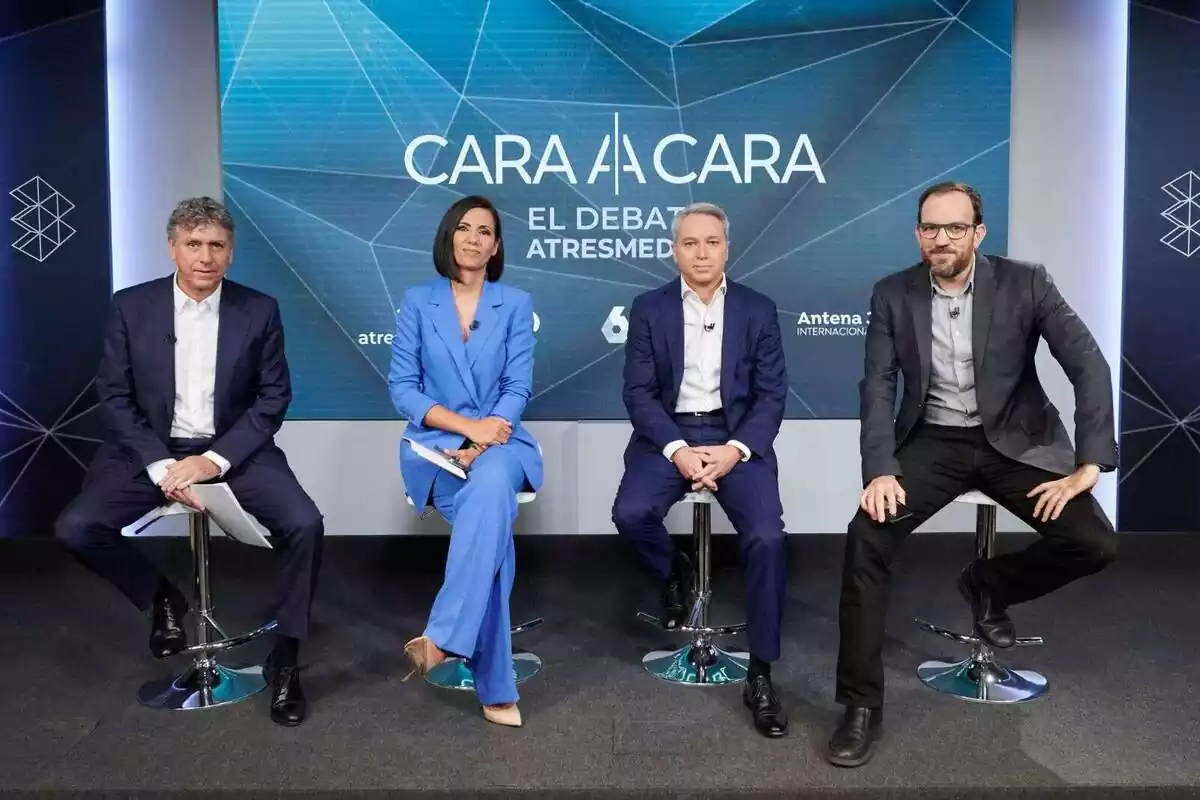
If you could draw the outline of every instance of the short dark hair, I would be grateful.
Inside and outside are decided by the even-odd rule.
[[[500,214],[492,202],[486,198],[478,195],[472,195],[460,199],[450,206],[443,217],[435,235],[433,247],[433,259],[436,270],[441,275],[455,281],[459,280],[459,268],[455,260],[453,243],[454,233],[465,214],[472,209],[479,208],[488,210],[493,217],[495,237],[497,245],[496,253],[489,259],[486,269],[486,279],[490,282],[498,281],[504,272],[504,246],[502,234]]]
[[[961,182],[946,181],[931,186],[922,193],[918,201],[917,218],[918,225],[921,221],[921,213],[924,203],[929,197],[954,192],[959,192],[964,194],[970,199],[973,210],[973,225],[981,225],[983,221],[982,199],[978,191],[969,185]]]
[[[184,199],[177,204],[170,215],[167,225],[168,238],[173,241],[178,230],[190,231],[203,225],[218,225],[226,230],[232,240],[235,230],[234,221],[230,213],[224,205],[210,197],[204,196]]]

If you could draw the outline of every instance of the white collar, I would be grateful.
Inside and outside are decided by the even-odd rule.
[[[174,298],[174,308],[176,313],[182,311],[189,303],[200,308],[207,307],[214,312],[219,311],[221,293],[223,286],[223,279],[218,285],[214,292],[202,301],[197,302],[188,296],[180,287],[178,281],[178,273],[176,273],[172,281]]]
[[[699,297],[698,293],[688,285],[682,274],[680,278],[681,288],[681,298],[686,298],[689,293]],[[714,293],[714,297],[718,294],[727,294],[727,276],[723,274],[721,282]]]

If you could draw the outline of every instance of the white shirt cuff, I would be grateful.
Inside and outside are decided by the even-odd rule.
[[[159,485],[166,476],[169,465],[175,463],[177,459],[170,458],[157,461],[150,464],[145,468],[150,479],[155,486]]]
[[[739,441],[735,440],[730,440],[727,444],[736,448],[742,453],[742,457],[741,461],[744,462],[750,460],[752,454],[747,446]]]
[[[686,440],[674,440],[666,445],[662,451],[665,458],[670,461],[672,460],[677,451],[687,446]]]
[[[210,450],[202,454],[203,456],[207,458],[219,467],[220,471],[218,477],[223,477],[231,467],[231,463],[214,451]]]

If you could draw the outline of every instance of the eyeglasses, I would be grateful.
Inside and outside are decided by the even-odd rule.
[[[962,239],[968,233],[978,226],[964,223],[937,224],[933,223],[918,223],[918,229],[919,233],[922,238],[931,240],[936,238],[941,230],[945,230],[949,239],[954,240]]]

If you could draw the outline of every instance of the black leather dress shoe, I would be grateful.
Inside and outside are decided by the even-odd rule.
[[[958,583],[958,589],[971,606],[975,631],[987,644],[1000,649],[1012,647],[1015,642],[1015,627],[1004,608],[997,605],[984,591],[975,574],[975,564],[965,568],[961,574]]]
[[[270,707],[270,718],[277,724],[288,727],[299,726],[307,717],[308,706],[299,679],[300,666],[294,665],[275,667],[269,657],[264,665],[264,675],[272,692]]]
[[[755,727],[762,735],[773,738],[784,736],[788,728],[788,718],[776,694],[770,679],[765,674],[747,678],[743,691],[743,702],[751,710]]]
[[[159,596],[154,599],[152,607],[152,621],[149,639],[149,647],[155,658],[163,659],[178,653],[187,646],[187,635],[183,625],[183,619],[187,611],[186,605],[178,600],[172,600],[165,596]]]
[[[873,709],[858,707],[847,707],[842,722],[834,733],[828,745],[827,760],[833,765],[845,767],[856,767],[864,764],[874,755],[874,747],[882,732],[882,708]]]
[[[689,592],[687,588],[690,584],[691,570],[690,562],[685,555],[677,551],[674,558],[671,571],[663,584],[660,600],[663,627],[668,630],[673,630],[686,622],[690,609]]]

